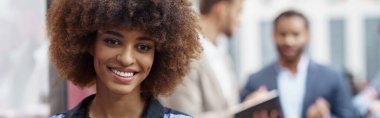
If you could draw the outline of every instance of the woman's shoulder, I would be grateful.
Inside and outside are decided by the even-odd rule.
[[[164,114],[164,118],[192,118],[192,117],[188,115],[181,112],[177,111],[167,108],[166,109],[165,107],[166,111]],[[65,118],[66,114],[65,116],[65,113],[60,113],[62,114],[57,114],[50,117],[51,118]]]
[[[65,118],[65,114],[61,113],[63,114],[57,114],[50,117],[51,118]]]
[[[154,99],[150,99],[148,104],[147,108],[146,108],[142,118],[175,118],[192,118],[192,117],[184,113],[168,108],[164,107],[158,100]]]
[[[148,106],[143,114],[142,118],[154,118],[159,117],[161,118],[162,116],[165,118],[192,118],[192,117],[184,113],[162,106],[159,101],[155,99],[151,99],[149,102]],[[86,109],[89,103],[93,98],[96,95],[91,95],[93,96],[90,96],[85,99],[74,108],[66,112],[54,115],[49,118],[71,118],[86,117],[87,109]]]
[[[82,100],[79,104],[70,110],[69,110],[65,112],[54,115],[49,118],[83,118],[87,116],[87,109],[91,101],[94,99],[95,95],[94,93],[93,95],[91,95]]]
[[[184,113],[174,110],[168,108],[164,108],[166,109],[165,115],[164,113],[164,118],[192,118],[192,117]]]

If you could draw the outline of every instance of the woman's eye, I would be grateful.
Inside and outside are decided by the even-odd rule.
[[[147,52],[150,50],[151,50],[152,47],[147,45],[141,44],[137,46],[138,50],[142,51]]]
[[[105,39],[104,42],[108,45],[113,46],[120,45],[120,42],[116,39]]]

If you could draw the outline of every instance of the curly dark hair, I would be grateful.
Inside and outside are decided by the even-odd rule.
[[[93,64],[93,56],[88,52],[93,47],[96,37],[97,31],[109,28],[126,28],[145,32],[153,36],[153,40],[157,44],[153,66],[147,78],[142,82],[141,89],[144,96],[151,97],[156,97],[159,95],[169,95],[182,80],[189,70],[191,61],[199,56],[202,49],[198,41],[198,33],[199,27],[196,23],[198,19],[195,12],[191,8],[191,3],[187,0],[54,0],[49,8],[47,16],[47,26],[49,38],[51,39],[50,52],[50,58],[62,77],[81,87],[87,87],[94,84],[97,76]]]

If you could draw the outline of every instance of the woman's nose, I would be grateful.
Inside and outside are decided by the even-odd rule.
[[[129,66],[135,63],[136,60],[135,57],[134,53],[133,48],[126,48],[122,50],[118,56],[117,59],[123,66]]]

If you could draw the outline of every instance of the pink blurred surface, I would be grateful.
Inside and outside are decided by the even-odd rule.
[[[74,85],[73,83],[69,82],[68,83],[67,87],[68,91],[68,109],[72,109],[73,108],[80,102],[85,98],[90,95],[94,94],[96,91],[95,86],[93,86],[89,88],[83,88],[83,89],[79,87]]]

